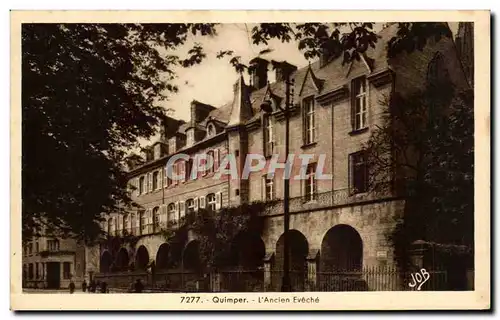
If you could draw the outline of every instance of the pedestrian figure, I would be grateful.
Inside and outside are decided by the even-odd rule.
[[[85,292],[86,292],[87,286],[86,280],[85,279],[82,283],[82,291]]]
[[[71,280],[70,284],[69,285],[70,294],[73,294],[75,290],[75,285],[73,281]]]
[[[91,280],[89,286],[89,291],[87,292],[92,293],[94,293],[95,292],[96,284],[95,280]]]
[[[140,279],[137,279],[135,285],[134,290],[135,288],[135,293],[142,293],[142,292],[144,288],[144,287]]]
[[[102,293],[107,293],[107,286],[106,282],[102,282],[101,284],[100,291]]]

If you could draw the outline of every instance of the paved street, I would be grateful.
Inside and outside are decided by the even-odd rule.
[[[23,289],[23,293],[36,294],[69,294],[69,290],[65,289],[57,290],[53,290],[35,289]],[[83,292],[80,290],[75,290],[74,294],[88,294],[88,292]]]

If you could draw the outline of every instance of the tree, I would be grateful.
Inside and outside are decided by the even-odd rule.
[[[22,213],[23,239],[28,239],[44,226],[44,232],[90,241],[95,240],[102,232],[99,226],[103,213],[118,212],[133,205],[128,194],[125,158],[127,151],[137,144],[138,138],[150,138],[165,111],[157,104],[179,89],[172,83],[178,67],[188,67],[201,62],[206,55],[199,44],[195,44],[185,58],[172,53],[186,42],[188,34],[207,36],[216,36],[216,24],[22,24]],[[251,30],[253,44],[267,44],[270,39],[277,39],[284,42],[297,41],[299,50],[309,59],[326,52],[331,53],[330,60],[342,56],[344,63],[357,58],[377,42],[373,23],[307,23],[301,24],[279,23],[261,23]],[[401,52],[422,49],[429,37],[451,37],[451,32],[445,23],[399,23],[399,31],[387,48],[390,56]],[[217,57],[232,56],[231,62],[239,72],[247,68],[231,50],[222,50]]]
[[[437,84],[428,84],[426,88],[406,96],[395,93],[385,100],[386,109],[381,125],[375,128],[369,140],[364,146],[368,153],[368,162],[370,170],[370,190],[375,192],[392,190],[405,198],[405,211],[403,217],[397,217],[396,229],[390,232],[390,237],[394,243],[397,262],[404,268],[408,262],[408,249],[413,241],[420,240],[473,247],[474,229],[474,193],[473,172],[474,156],[473,89],[459,90],[448,79]]]
[[[169,53],[185,43],[188,34],[214,35],[214,25],[205,24],[23,24],[22,35],[22,196],[23,239],[29,239],[40,224],[47,228],[46,232],[64,236],[70,235],[82,240],[94,240],[100,233],[99,221],[102,213],[117,211],[131,205],[127,186],[128,180],[123,166],[127,150],[137,144],[138,137],[150,137],[165,111],[157,103],[178,90],[172,83],[177,66],[187,67],[200,62],[204,55],[201,47],[195,45],[184,58]],[[161,54],[160,49],[168,51],[166,55]]]

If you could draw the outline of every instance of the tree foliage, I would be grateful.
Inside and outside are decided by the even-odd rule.
[[[457,89],[448,80],[435,85],[429,84],[426,88],[405,96],[395,93],[385,101],[386,109],[381,126],[375,127],[369,141],[364,146],[368,153],[368,162],[370,170],[370,190],[375,191],[386,191],[390,189],[406,198],[404,217],[397,217],[397,228],[389,235],[395,245],[396,255],[399,263],[405,266],[408,261],[408,248],[412,242],[418,240],[468,246],[473,247],[474,232],[474,156],[473,89]]]
[[[71,235],[83,240],[94,240],[101,231],[98,223],[102,213],[117,211],[131,204],[127,188],[127,177],[123,168],[126,151],[137,144],[138,137],[151,137],[165,110],[157,103],[178,90],[172,83],[177,66],[187,67],[200,62],[205,55],[198,44],[184,58],[170,53],[186,42],[189,33],[207,35],[215,34],[212,24],[22,24],[22,165],[23,237],[30,238],[38,225],[42,224],[47,228],[46,232],[62,236]],[[167,50],[167,55],[161,54],[160,49]]]
[[[270,203],[258,202],[254,202],[249,204],[243,204],[239,206],[222,208],[218,211],[214,211],[207,209],[200,209],[196,212],[188,213],[178,224],[175,229],[171,226],[161,232],[169,244],[172,251],[172,259],[179,261],[182,259],[179,248],[183,248],[188,240],[188,232],[192,232],[196,234],[196,238],[199,243],[199,254],[201,265],[209,268],[219,268],[228,267],[234,261],[233,257],[235,248],[234,246],[237,236],[246,233],[261,235],[263,228],[263,217],[260,215]]]

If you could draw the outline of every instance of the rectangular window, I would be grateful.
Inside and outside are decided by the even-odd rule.
[[[123,220],[123,228],[124,232],[125,230],[129,230],[129,217],[128,215],[124,215]]]
[[[352,95],[352,118],[353,130],[359,130],[367,127],[367,94],[366,77],[360,77],[352,81],[353,94]]]
[[[264,189],[264,199],[265,201],[269,201],[274,199],[274,182],[272,178],[270,179],[266,176],[263,177]]]
[[[71,265],[71,263],[69,262],[64,262],[63,265],[63,278],[66,279],[70,279],[71,275],[70,271]]]
[[[39,277],[39,263],[35,263],[35,279],[38,279]]]
[[[168,175],[168,169],[169,168],[165,167],[164,172],[164,185],[165,187],[169,187],[172,183],[171,176]],[[171,174],[173,173],[172,171]],[[172,167],[171,169],[173,169]]]
[[[269,115],[264,115],[263,121],[264,137],[264,156],[271,156],[273,153],[274,146],[274,142],[273,125],[272,120]]]
[[[349,155],[349,164],[350,184],[349,188],[351,194],[354,194],[366,192],[368,187],[368,169],[366,156],[366,152],[362,151]]]
[[[153,173],[153,190],[158,190],[159,188],[159,173],[160,172],[156,171],[154,172]]]
[[[186,202],[186,209],[187,213],[191,213],[195,211],[195,206],[194,199],[188,199]]]
[[[317,183],[315,175],[316,173],[316,163],[312,163],[308,165],[306,173],[305,187],[305,191],[304,193],[306,202],[316,200],[317,194]]]
[[[215,211],[216,209],[216,199],[215,194],[208,194],[206,197],[207,204],[207,208],[210,210]]]
[[[314,97],[310,97],[303,100],[304,123],[304,143],[307,145],[315,142],[315,137],[316,139],[315,132],[316,132],[315,127],[315,110]]]
[[[193,160],[191,157],[189,160],[185,162],[185,180],[193,180],[197,177],[192,175],[193,164]]]
[[[139,195],[141,195],[145,193],[145,178],[143,175],[141,178],[140,176],[139,183]]]
[[[38,253],[39,251],[39,244],[37,241],[35,244],[35,252]]]
[[[47,249],[50,251],[58,251],[59,249],[59,241],[57,240],[47,240]]]

